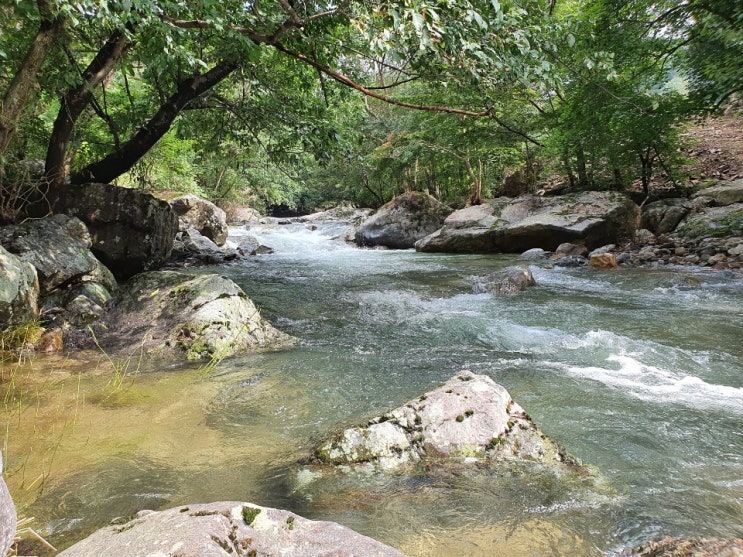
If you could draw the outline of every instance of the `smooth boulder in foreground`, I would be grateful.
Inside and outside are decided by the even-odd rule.
[[[105,527],[60,553],[58,557],[235,557],[264,556],[307,557],[329,556],[384,557],[404,557],[399,551],[333,522],[309,520],[290,512],[241,502],[218,502],[178,507],[162,511],[143,511],[135,518],[123,524]]]

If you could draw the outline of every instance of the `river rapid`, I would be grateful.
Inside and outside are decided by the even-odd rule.
[[[233,240],[250,233],[277,252],[197,272],[220,272],[238,283],[272,324],[302,341],[291,349],[229,358],[212,367],[107,357],[99,353],[49,357],[2,367],[7,481],[22,516],[35,517],[33,527],[62,548],[116,517],[188,503],[235,499],[288,509],[310,518],[336,521],[415,556],[594,556],[610,554],[658,535],[743,537],[743,278],[731,273],[683,269],[563,269],[531,265],[537,286],[511,298],[474,293],[472,284],[500,267],[526,263],[513,256],[424,254],[411,251],[361,250],[333,238],[344,233],[340,227],[292,225],[233,230]],[[463,368],[487,375],[505,387],[542,430],[603,476],[601,487],[575,484],[545,473],[445,472],[418,477],[390,473],[333,482],[302,483],[296,463],[328,435],[397,406],[437,386]]]

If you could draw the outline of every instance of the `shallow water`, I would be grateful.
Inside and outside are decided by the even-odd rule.
[[[471,284],[494,270],[519,262],[512,256],[457,256],[357,249],[330,238],[340,230],[294,226],[250,230],[277,253],[202,271],[217,271],[236,280],[273,324],[303,341],[290,350],[231,358],[210,371],[187,366],[131,362],[119,386],[109,363],[99,354],[80,354],[75,361],[39,358],[29,365],[4,367],[7,481],[23,515],[36,517],[35,527],[62,547],[115,517],[150,508],[219,500],[242,500],[290,509],[310,518],[335,520],[413,555],[593,556],[613,552],[656,535],[743,537],[743,281],[739,275],[674,269],[658,271],[531,268],[539,286],[512,298],[473,293]],[[480,471],[406,476],[391,474],[301,483],[296,464],[320,440],[346,426],[388,410],[438,385],[462,368],[486,374],[505,386],[542,429],[585,463],[598,467],[607,483],[599,488],[534,470],[499,475]]]

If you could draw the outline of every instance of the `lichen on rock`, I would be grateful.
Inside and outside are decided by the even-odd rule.
[[[577,464],[576,460],[568,455],[554,442],[546,437],[535,425],[524,411],[511,397],[507,390],[485,375],[476,375],[469,371],[462,371],[440,387],[360,426],[350,428],[321,444],[314,452],[310,461],[319,464],[346,465],[373,464],[385,468],[394,468],[410,462],[439,461],[443,459],[492,462],[514,460],[527,460],[547,464]]]

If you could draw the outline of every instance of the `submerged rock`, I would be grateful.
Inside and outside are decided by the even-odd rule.
[[[598,253],[590,255],[589,266],[596,268],[616,268],[618,264],[616,255],[612,253]]]
[[[108,332],[102,343],[104,347],[133,349],[141,347],[147,352],[171,351],[184,354],[190,359],[226,357],[243,351],[277,347],[291,342],[291,337],[277,330],[262,318],[258,310],[241,288],[228,278],[213,274],[192,274],[174,271],[154,271],[137,275],[121,287],[116,306],[109,318]]]
[[[354,241],[361,246],[383,246],[395,249],[404,249],[413,248],[417,241],[437,230],[443,225],[445,218],[453,211],[449,207],[441,203],[430,195],[419,192],[408,192],[397,197],[383,206],[373,215],[363,222],[355,234]]]
[[[673,538],[668,537],[648,542],[620,553],[620,557],[743,557],[743,539],[731,539],[709,538],[704,539],[686,538]]]
[[[474,293],[491,293],[497,295],[513,295],[524,291],[528,288],[537,285],[530,269],[525,267],[512,266],[498,271],[475,281],[473,287]]]
[[[583,192],[578,194],[550,197],[527,195],[514,199],[501,197],[480,205],[459,210],[447,217],[441,229],[422,239],[416,245],[416,250],[428,252],[493,253],[520,253],[535,247],[553,251],[562,242],[581,243],[590,249],[610,243],[616,243],[621,239],[630,235],[635,226],[639,209],[627,196],[614,192]]]
[[[513,460],[525,460],[548,464],[575,464],[574,460],[540,431],[505,389],[486,376],[476,375],[469,371],[462,371],[440,387],[398,408],[371,420],[362,426],[350,428],[322,444],[315,450],[311,461],[324,464],[343,465],[375,464],[385,468],[393,468],[410,462],[452,459],[494,462]]]
[[[104,528],[60,553],[58,557],[111,557],[176,556],[180,557],[275,556],[314,557],[321,556],[404,557],[399,551],[333,522],[308,520],[291,512],[240,502],[218,502],[178,507],[159,512],[143,511],[129,522]]]

